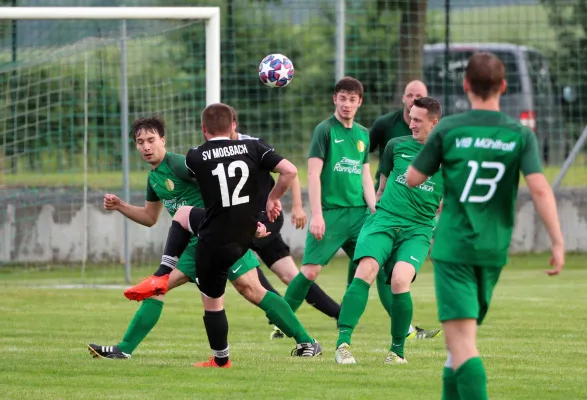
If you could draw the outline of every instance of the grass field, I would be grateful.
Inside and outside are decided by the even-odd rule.
[[[209,351],[201,318],[202,312],[197,290],[189,284],[170,293],[158,324],[130,360],[93,360],[85,348],[87,341],[111,346],[119,341],[137,307],[137,303],[126,301],[120,290],[39,288],[32,286],[79,282],[80,270],[40,271],[30,270],[25,274],[16,269],[2,269],[0,282],[4,295],[0,308],[3,318],[0,334],[0,373],[2,377],[2,399],[222,399],[234,396],[240,399],[355,399],[359,398],[440,399],[441,373],[446,353],[442,340],[410,341],[406,348],[409,364],[405,366],[386,366],[382,364],[389,342],[389,321],[378,301],[375,288],[371,292],[367,310],[355,332],[353,348],[358,364],[344,367],[334,364],[335,324],[305,303],[297,314],[308,329],[324,346],[325,352],[320,358],[303,360],[289,357],[294,341],[269,342],[270,328],[261,311],[240,299],[232,288],[227,291],[227,311],[230,323],[229,337],[234,368],[230,370],[194,370],[191,363],[207,358]],[[587,347],[583,330],[587,324],[585,309],[587,302],[587,256],[570,255],[563,275],[553,279],[541,272],[546,267],[547,255],[513,256],[497,287],[489,315],[479,334],[479,345],[488,372],[490,397],[494,399],[586,399]],[[414,285],[415,323],[427,327],[437,326],[431,264],[426,264]],[[318,282],[338,301],[343,295],[346,259],[338,259],[325,270]],[[88,282],[122,283],[122,274],[112,269],[89,268]],[[134,279],[149,274],[148,269],[134,272]]]

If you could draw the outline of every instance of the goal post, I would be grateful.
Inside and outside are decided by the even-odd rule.
[[[184,153],[187,145],[197,144],[198,110],[221,99],[221,9],[217,7],[0,7],[0,21],[22,21],[23,30],[13,23],[12,63],[8,49],[0,50],[0,160],[0,186],[5,183],[10,189],[5,196],[0,196],[0,237],[11,238],[0,246],[0,264],[81,264],[83,281],[87,264],[124,264],[125,282],[130,283],[131,264],[150,263],[157,252],[162,230],[158,227],[147,233],[127,218],[100,214],[101,201],[96,198],[105,193],[117,193],[123,201],[136,203],[143,195],[146,174],[138,181],[132,178],[148,168],[136,153],[130,152],[129,123],[134,118],[158,114],[165,117],[170,134],[165,144],[169,151]],[[67,226],[54,222],[53,227],[41,229],[43,214],[69,208],[68,217],[73,221]],[[64,194],[52,209],[39,195],[45,188],[48,198],[53,188],[60,188]],[[19,196],[30,196],[30,205],[42,210],[26,214],[25,205],[18,203]],[[96,232],[88,221],[106,221],[109,227]],[[84,223],[75,222],[79,214]],[[99,244],[98,236],[107,238]],[[70,229],[70,234],[61,233],[65,229]]]
[[[64,20],[68,19],[87,20],[150,20],[206,20],[206,104],[220,102],[220,7],[214,7],[0,7],[0,20]]]

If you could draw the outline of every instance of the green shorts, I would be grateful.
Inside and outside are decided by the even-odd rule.
[[[479,267],[468,265],[447,263],[433,260],[435,288],[437,300],[438,316],[441,322],[452,320],[473,318],[477,320],[478,326],[482,323],[487,313],[491,300],[493,291],[502,271],[502,267]]]
[[[354,207],[352,208],[341,208],[337,209],[323,210],[323,216],[325,223],[325,234],[321,241],[316,240],[308,229],[302,265],[312,264],[326,266],[340,248],[352,259],[355,250],[356,242],[364,222],[369,214],[367,207]]]
[[[195,282],[196,274],[196,267],[195,258],[196,254],[195,249],[198,241],[197,237],[193,236],[188,246],[184,251],[178,261],[176,268],[185,274],[189,278],[192,283]],[[231,282],[237,279],[244,274],[252,269],[257,268],[260,264],[252,251],[248,249],[247,253],[236,262],[228,271],[228,278]]]
[[[353,261],[357,262],[363,257],[373,257],[385,271],[389,283],[394,266],[397,262],[402,261],[411,264],[414,268],[417,274],[428,255],[432,233],[432,227],[424,225],[415,225],[408,227],[400,227],[390,224],[390,218],[385,211],[379,210],[367,219],[360,233]]]

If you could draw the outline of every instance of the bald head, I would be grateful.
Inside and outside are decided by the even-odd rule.
[[[413,106],[414,100],[420,98],[428,96],[427,88],[423,81],[415,80],[408,83],[405,88],[404,93],[402,97],[402,101],[405,109],[409,112]]]

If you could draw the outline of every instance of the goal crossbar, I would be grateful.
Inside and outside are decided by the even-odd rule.
[[[220,101],[220,7],[215,7],[0,7],[0,20],[103,20],[146,20],[150,19],[157,20],[206,20],[206,104],[216,103]]]

